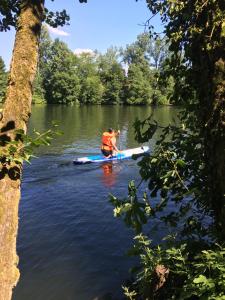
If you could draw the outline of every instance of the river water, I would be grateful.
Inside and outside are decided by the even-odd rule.
[[[138,183],[140,178],[136,161],[130,160],[109,164],[75,166],[72,162],[74,158],[99,153],[101,133],[109,127],[120,128],[121,134],[118,144],[121,149],[139,146],[135,140],[132,125],[136,117],[143,119],[153,113],[154,118],[162,125],[173,123],[177,113],[176,109],[171,107],[162,107],[154,109],[150,107],[90,106],[79,107],[53,106],[34,106],[30,123],[30,132],[34,128],[41,131],[47,130],[50,126],[52,120],[57,120],[64,134],[54,140],[50,147],[41,147],[35,154],[39,157],[33,160],[31,165],[25,165],[23,174],[22,195],[19,213],[19,231],[17,247],[20,260],[19,265],[21,277],[13,296],[13,300],[76,300],[121,299],[122,292],[121,286],[130,276],[128,271],[132,264],[132,259],[126,256],[126,252],[132,244],[132,231],[126,228],[121,221],[113,217],[113,210],[108,197],[109,193],[122,197],[126,195],[128,182],[133,179]],[[155,141],[151,140],[148,144],[152,148]]]

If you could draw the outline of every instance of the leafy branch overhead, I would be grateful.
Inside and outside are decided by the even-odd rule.
[[[61,131],[57,129],[58,125],[55,123],[52,124],[53,127],[45,132],[41,133],[35,130],[33,132],[32,136],[25,134],[23,130],[19,129],[13,132],[15,138],[10,140],[9,135],[6,141],[6,136],[4,132],[0,134],[0,179],[3,179],[6,174],[10,175],[12,173],[12,170],[16,170],[17,173],[15,179],[17,179],[17,176],[20,176],[21,168],[22,163],[25,161],[29,163],[34,156],[35,149],[41,146],[48,146],[51,142],[56,136],[61,135]]]
[[[16,27],[19,14],[20,14],[21,6],[22,5],[30,4],[29,3],[30,0],[1,0],[0,7],[0,31],[5,31],[10,30],[10,27]],[[50,11],[46,8],[45,7],[45,12],[44,21],[48,24],[53,27],[62,26],[66,24],[68,24],[69,19],[70,19],[68,14],[67,14],[66,10],[58,11],[54,12]],[[83,0],[79,0],[80,3],[87,3],[87,1]]]

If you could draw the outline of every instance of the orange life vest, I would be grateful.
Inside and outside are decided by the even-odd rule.
[[[102,136],[102,145],[101,147],[102,149],[112,151],[114,147],[113,147],[111,138],[112,139],[114,137],[114,133],[104,132]]]

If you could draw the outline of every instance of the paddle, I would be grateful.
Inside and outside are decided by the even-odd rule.
[[[121,132],[119,128],[119,124],[118,123],[117,129],[118,127],[117,132],[119,131],[119,151],[121,151],[121,145],[120,134]],[[121,153],[119,153],[120,155],[119,156],[121,160]]]

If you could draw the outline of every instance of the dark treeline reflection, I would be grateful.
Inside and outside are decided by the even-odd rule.
[[[168,124],[176,122],[176,109],[171,107],[166,106],[155,108],[151,107],[111,106],[72,106],[72,107],[57,105],[37,105],[33,107],[32,116],[30,122],[30,132],[32,132],[33,128],[42,132],[51,127],[51,121],[57,121],[59,128],[63,133],[63,135],[57,138],[47,150],[53,152],[61,151],[72,144],[75,152],[84,150],[86,152],[91,151],[95,152],[99,150],[99,146],[102,132],[106,130],[110,127],[121,130],[120,143],[122,148],[133,147],[137,146],[137,143],[134,139],[134,134],[133,123],[136,118],[143,120],[152,114],[153,114],[153,119],[157,121],[160,125],[164,126]],[[81,145],[83,141],[87,141],[85,148]]]

